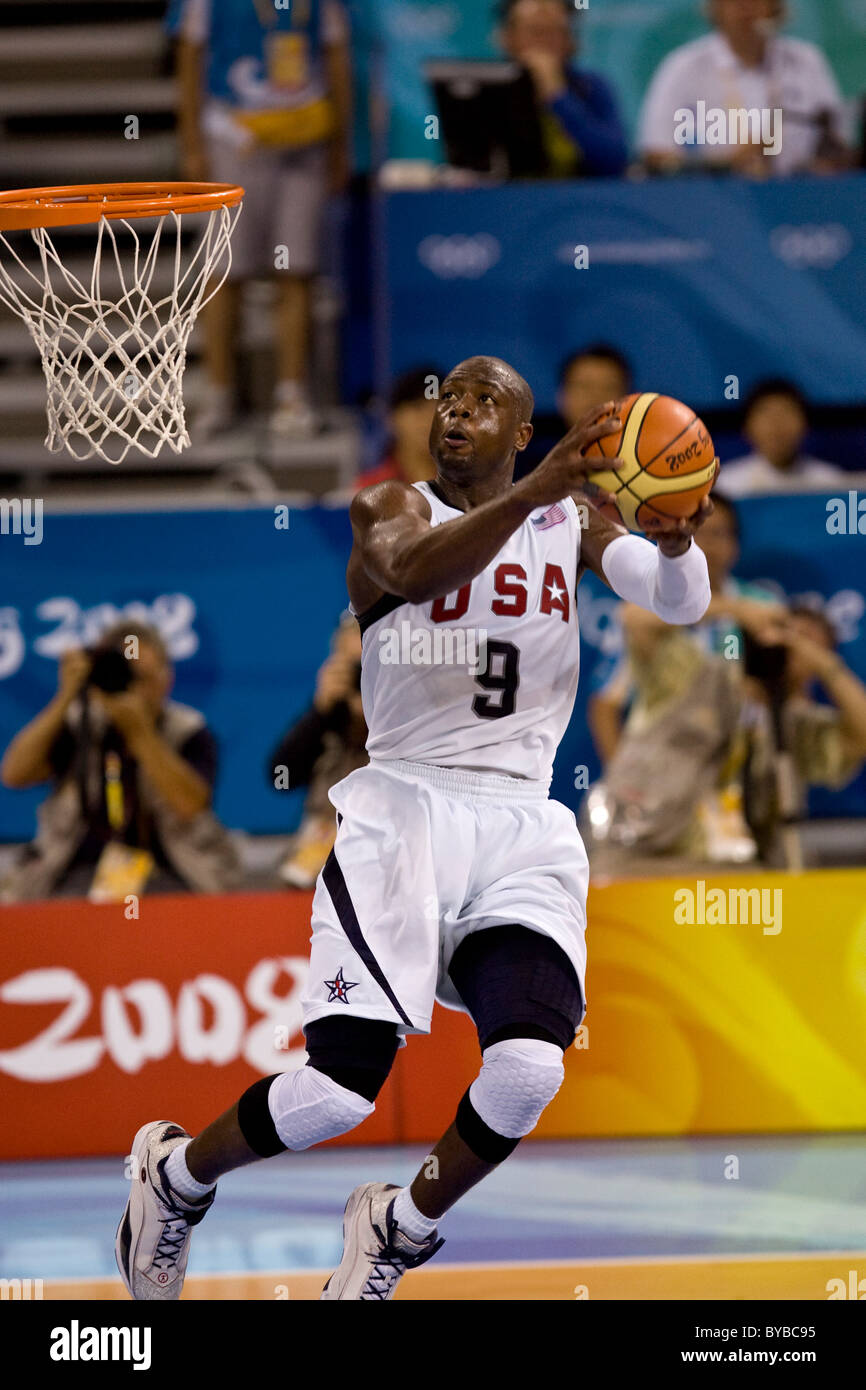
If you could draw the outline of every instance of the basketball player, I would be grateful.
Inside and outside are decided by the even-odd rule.
[[[430,1032],[434,998],[469,1013],[478,1031],[483,1063],[447,1130],[409,1187],[369,1182],[351,1193],[344,1214],[344,1255],[321,1297],[333,1300],[390,1300],[403,1273],[427,1261],[440,1247],[439,1218],[529,1135],[564,1080],[563,1058],[585,1013],[585,909],[589,867],[572,811],[548,798],[554,754],[569,721],[577,687],[579,646],[575,591],[582,570],[591,569],[619,595],[673,623],[697,623],[711,599],[706,560],[691,535],[713,506],[706,498],[693,519],[658,523],[658,546],[574,504],[596,462],[584,456],[591,443],[621,428],[609,402],[573,428],[530,475],[512,485],[515,458],[532,437],[533,393],[516,371],[497,358],[475,357],[458,365],[443,382],[429,439],[437,476],[430,482],[384,481],[357,494],[351,508],[354,542],[347,573],[349,596],[363,635],[362,691],[371,761],[331,789],[340,824],[335,847],[316,884],[311,964],[304,1009],[307,1066],[256,1081],[231,1108],[192,1140],[179,1125],[153,1121],[140,1128],[132,1145],[138,1174],[117,1234],[117,1259],[125,1284],[136,1299],[179,1298],[192,1228],[208,1212],[221,1174],[287,1150],[301,1150],[347,1132],[368,1117],[406,1034]],[[395,635],[408,636],[418,652],[445,628],[486,634],[486,660],[462,665],[395,660]]]

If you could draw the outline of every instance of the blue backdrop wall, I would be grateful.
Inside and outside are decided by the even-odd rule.
[[[733,406],[760,377],[787,376],[797,381],[813,401],[830,404],[861,401],[866,370],[866,176],[856,173],[833,181],[806,177],[765,185],[721,178],[526,184],[487,189],[392,194],[386,199],[390,367],[395,374],[421,361],[441,361],[446,368],[477,352],[493,352],[514,364],[531,381],[540,411],[554,409],[558,368],[566,355],[597,339],[615,343],[633,362],[637,388],[671,394],[700,408]]]
[[[227,825],[256,832],[279,832],[295,825],[301,793],[277,793],[266,778],[266,760],[284,728],[306,708],[335,623],[346,605],[345,566],[351,537],[346,511],[316,508],[291,512],[289,530],[277,530],[272,508],[239,511],[45,516],[43,544],[27,547],[20,536],[0,536],[0,747],[50,699],[55,687],[60,651],[90,642],[107,620],[126,612],[155,621],[169,642],[177,667],[176,698],[203,710],[220,743],[221,765],[216,808]],[[841,633],[844,658],[866,679],[866,535],[827,533],[826,497],[817,496],[754,501],[743,506],[743,577],[775,582],[791,595],[810,595],[826,606]],[[598,767],[585,726],[586,697],[602,681],[621,650],[616,598],[590,576],[580,586],[579,606],[582,637],[581,683],[575,714],[557,760],[554,794],[575,808],[574,767],[585,764],[593,777]],[[0,792],[0,840],[29,839],[40,792]],[[866,778],[841,794],[817,796],[814,806],[822,814],[866,814]]]

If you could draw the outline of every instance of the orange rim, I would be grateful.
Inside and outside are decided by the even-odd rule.
[[[0,231],[31,229],[41,227],[66,226],[98,223],[102,219],[129,219],[162,216],[170,212],[183,213],[209,212],[219,208],[236,206],[244,197],[244,189],[238,185],[210,183],[164,182],[160,183],[97,184],[29,189],[0,192]]]

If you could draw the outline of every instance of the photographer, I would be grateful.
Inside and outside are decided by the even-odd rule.
[[[106,632],[92,651],[69,650],[60,662],[58,692],[46,708],[12,739],[0,766],[0,778],[8,788],[25,788],[50,780],[55,785],[38,812],[38,835],[0,887],[0,900],[12,902],[52,895],[89,896],[98,901],[117,900],[142,891],[223,891],[238,884],[242,873],[232,841],[210,810],[217,763],[216,743],[201,713],[168,699],[174,673],[160,635],[147,626],[122,620]]]
[[[368,761],[366,746],[367,730],[360,694],[361,636],[355,617],[346,617],[333,636],[331,653],[319,671],[312,707],[286,733],[273,754],[267,770],[268,780],[278,787],[282,775],[291,789],[304,786],[309,788],[300,825],[279,868],[280,878],[299,889],[312,887],[333,846],[336,835],[335,813],[327,795],[332,785]]]
[[[691,863],[713,859],[737,863],[755,856],[755,844],[743,814],[741,778],[746,749],[741,728],[744,671],[742,658],[746,634],[756,642],[776,642],[787,610],[764,591],[738,579],[734,573],[739,556],[739,522],[734,506],[714,493],[714,508],[696,541],[706,556],[713,596],[701,622],[693,627],[671,627],[653,614],[626,603],[621,613],[625,647],[624,658],[587,707],[590,729],[603,767],[602,778],[589,792],[584,809],[590,853],[600,871],[633,870],[638,855]]]
[[[788,608],[735,580],[729,571],[738,556],[735,512],[718,497],[702,538],[715,594],[701,623],[694,629],[675,629],[629,604],[622,615],[628,657],[590,705],[590,723],[604,767],[603,779],[590,790],[584,812],[595,863],[613,873],[634,865],[636,854],[693,862],[742,862],[755,856],[774,865],[783,861],[782,827],[804,817],[809,786],[840,789],[854,778],[866,759],[866,688],[838,655],[833,627],[820,612],[797,605]],[[812,698],[815,683],[822,688],[827,704]]]
[[[855,777],[866,760],[866,687],[837,654],[835,630],[822,612],[794,604],[772,635],[765,634],[746,651],[745,701],[742,720],[747,742],[744,778],[746,814],[762,859],[776,863],[780,850],[779,832],[784,819],[797,820],[806,814],[806,792],[810,785],[839,790]],[[785,806],[780,791],[778,758],[781,752],[790,768]],[[817,684],[828,701],[821,704],[812,696]]]

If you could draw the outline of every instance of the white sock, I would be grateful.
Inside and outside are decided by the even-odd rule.
[[[437,1229],[437,1221],[423,1215],[417,1208],[411,1196],[410,1188],[406,1186],[399,1191],[395,1199],[393,1213],[394,1218],[400,1229],[414,1241],[423,1241]]]
[[[191,1140],[187,1140],[180,1143],[173,1149],[166,1162],[164,1172],[170,1186],[184,1201],[192,1203],[198,1201],[212,1191],[216,1184],[203,1184],[194,1179],[190,1173],[186,1162],[185,1151]]]

